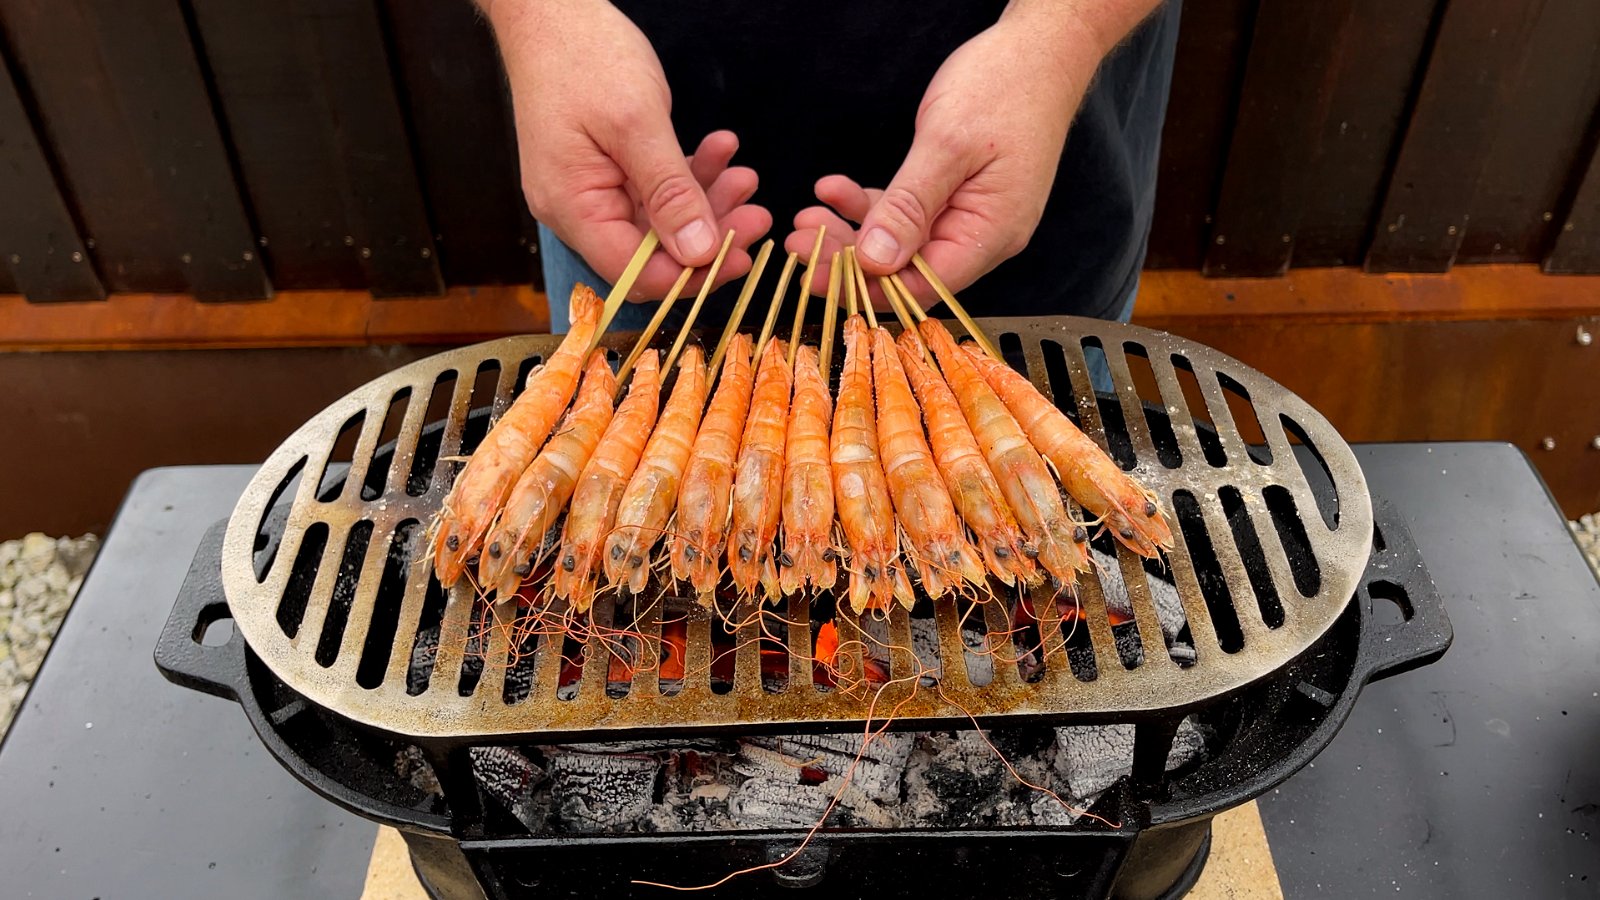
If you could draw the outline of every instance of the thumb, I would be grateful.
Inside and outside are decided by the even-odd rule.
[[[717,228],[709,201],[677,142],[669,118],[662,112],[648,116],[627,134],[621,135],[614,158],[636,190],[650,223],[661,239],[663,247],[683,266],[709,265],[714,256]]]
[[[889,274],[904,268],[918,249],[927,241],[932,223],[966,177],[964,160],[950,151],[950,144],[919,131],[904,162],[888,187],[869,211],[862,223],[858,252],[871,274]]]

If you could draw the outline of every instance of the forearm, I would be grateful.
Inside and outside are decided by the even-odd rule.
[[[1070,78],[1086,81],[1103,59],[1161,4],[1163,0],[1010,0],[1001,21],[1011,20],[1024,25],[1039,38],[1041,54],[1045,60],[1063,65]]]

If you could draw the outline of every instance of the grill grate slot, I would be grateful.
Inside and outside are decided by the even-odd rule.
[[[394,452],[382,455],[381,464],[375,459],[368,463],[366,477],[362,480],[361,499],[365,501],[374,501],[384,495],[391,467],[398,468],[405,463],[395,458],[401,454]],[[380,447],[395,441],[400,435],[403,421],[411,396],[411,389],[408,385],[396,393],[390,403],[376,440]]]
[[[367,689],[376,688],[384,679],[400,620],[403,598],[407,591],[407,574],[412,571],[411,557],[416,548],[414,537],[418,532],[418,522],[413,519],[401,523],[394,532],[388,545],[381,577],[377,587],[369,625],[362,643],[362,652],[356,675],[356,683]]]
[[[1279,419],[1292,444],[1300,445],[1301,450],[1292,454],[1295,458],[1300,470],[1308,485],[1326,527],[1331,530],[1337,528],[1339,523],[1338,492],[1327,465],[1316,445],[1306,434],[1304,429],[1289,416],[1280,414]]]
[[[316,522],[309,527],[294,560],[286,588],[276,614],[277,621],[286,636],[293,638],[297,635],[316,581],[321,560],[328,542],[329,526],[324,522]]]
[[[325,615],[321,624],[320,638],[315,649],[315,661],[325,668],[333,665],[338,655],[357,589],[358,577],[362,569],[374,527],[371,521],[362,521],[355,524],[348,533]]]
[[[1267,440],[1258,411],[1251,399],[1248,390],[1225,372],[1218,371],[1217,379],[1226,402],[1234,430],[1244,442],[1246,455],[1259,464],[1270,465],[1273,460],[1272,452]]]
[[[251,539],[252,566],[257,584],[264,583],[275,562],[283,534],[282,510],[278,504],[285,495],[298,496],[302,477],[308,458],[302,455],[272,489],[257,521]]]
[[[362,409],[350,417],[341,428],[323,467],[315,495],[324,503],[337,502],[347,482],[347,474],[366,420],[366,410]]]
[[[1215,627],[1220,648],[1226,653],[1236,653],[1244,647],[1243,631],[1234,605],[1229,583],[1223,572],[1198,502],[1190,491],[1179,491],[1174,494],[1173,501],[1179,526],[1203,594],[1211,621]]]
[[[474,415],[468,415],[461,434],[458,456],[470,456],[487,433],[492,420],[498,418],[504,407],[498,400],[499,395],[498,386],[501,366],[498,359],[491,359],[483,362],[478,368],[471,388],[470,401]]]
[[[1142,345],[1127,341],[1123,346],[1137,398],[1141,401],[1144,422],[1147,428],[1159,463],[1170,469],[1179,468],[1184,461],[1173,424],[1173,417],[1166,410],[1166,403],[1148,352]]]
[[[1272,485],[1264,489],[1264,499],[1282,546],[1287,555],[1294,583],[1302,596],[1313,597],[1319,592],[1321,585],[1320,566],[1311,548],[1306,530],[1293,496],[1288,489],[1278,485]]]

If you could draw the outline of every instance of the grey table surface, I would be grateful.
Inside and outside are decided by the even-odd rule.
[[[1600,589],[1526,458],[1502,444],[1366,445],[1356,448],[1374,492],[1390,499],[1407,519],[1454,623],[1457,643],[1440,663],[1367,688],[1344,730],[1314,764],[1262,799],[1262,816],[1287,896],[1600,897],[1600,763]],[[358,897],[375,829],[302,787],[263,750],[236,705],[168,685],[154,669],[151,652],[204,529],[226,514],[253,470],[249,467],[187,467],[148,471],[136,483],[0,755],[0,894],[7,898]]]

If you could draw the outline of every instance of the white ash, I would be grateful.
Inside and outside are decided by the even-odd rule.
[[[755,750],[770,750],[780,755],[791,772],[797,776],[802,769],[809,767],[834,776],[845,777],[866,796],[877,801],[899,799],[901,777],[913,748],[913,736],[908,733],[889,732],[875,735],[863,752],[865,735],[861,733],[754,737],[741,742],[739,757],[751,767],[745,774],[770,776],[768,759],[764,758],[753,764],[749,762]]]
[[[0,543],[0,737],[4,736],[61,623],[80,586],[84,575],[98,550],[99,542],[93,534],[77,538],[54,538],[34,532],[21,539]]]
[[[1057,754],[1053,768],[1059,782],[1072,797],[1082,799],[1095,797],[1132,771],[1136,727],[1129,723],[1096,726],[1075,726],[1056,729]],[[1204,735],[1191,715],[1179,724],[1166,765],[1166,771],[1173,771],[1198,759],[1204,748]]]
[[[648,813],[653,802],[656,777],[662,763],[656,756],[647,754],[594,754],[552,748],[546,752],[550,768],[552,793],[558,815],[566,830],[584,832],[615,830],[634,825]]]
[[[1577,543],[1597,577],[1600,577],[1600,512],[1585,515],[1576,520],[1569,521],[1569,526]]]

